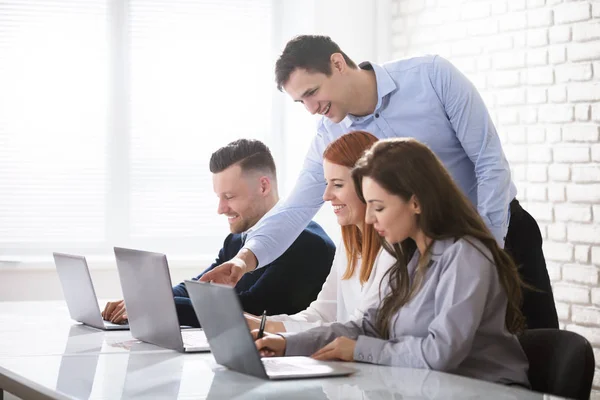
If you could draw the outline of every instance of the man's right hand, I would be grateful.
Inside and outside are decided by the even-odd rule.
[[[235,286],[244,274],[255,269],[257,264],[257,260],[254,254],[250,250],[242,249],[235,257],[205,273],[200,279],[201,282],[211,282],[228,285]]]
[[[126,311],[124,300],[121,300],[113,302],[108,302],[105,307],[101,314],[103,319],[110,322],[118,324],[123,323],[127,320],[127,316]]]

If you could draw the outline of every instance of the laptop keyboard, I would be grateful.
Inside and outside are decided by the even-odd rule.
[[[205,335],[203,331],[197,331],[199,330],[191,331],[185,330],[181,332],[183,342],[185,347],[199,347],[206,346],[208,343]]]
[[[109,327],[120,327],[127,326],[127,321],[121,324],[116,324],[109,321],[103,321],[104,325],[104,326]]]
[[[286,361],[281,358],[261,358],[263,364],[267,372],[275,372],[280,373],[306,371],[311,371],[315,368],[307,365],[300,365],[296,363],[291,363]]]

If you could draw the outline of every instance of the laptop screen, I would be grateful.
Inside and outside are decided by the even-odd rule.
[[[265,370],[243,315],[243,311],[236,292],[232,287],[222,285],[192,281],[184,281],[199,321],[205,333],[213,354],[217,362],[233,370],[260,377],[267,377]]]

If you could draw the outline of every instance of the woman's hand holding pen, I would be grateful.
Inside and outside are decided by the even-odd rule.
[[[258,338],[259,330],[252,330],[252,335],[255,340],[256,347],[262,357],[277,357],[284,356],[286,347],[286,339],[282,336],[275,334],[265,333],[262,338]]]
[[[251,332],[255,341],[257,349],[262,357],[284,356],[285,351],[285,339],[281,336],[268,334],[264,336],[268,311],[264,310],[260,322],[259,330]]]

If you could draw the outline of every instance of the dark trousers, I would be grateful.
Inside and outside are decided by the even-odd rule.
[[[522,312],[526,320],[527,329],[552,328],[559,328],[557,313],[552,290],[542,249],[542,238],[538,224],[532,216],[520,206],[515,198],[510,205],[511,216],[505,243],[505,249],[512,257],[519,270],[522,280],[538,290],[523,289],[523,295]]]
[[[201,326],[198,320],[192,304],[190,298],[184,297],[179,297],[174,297],[177,315],[181,326],[188,326],[198,328]]]

